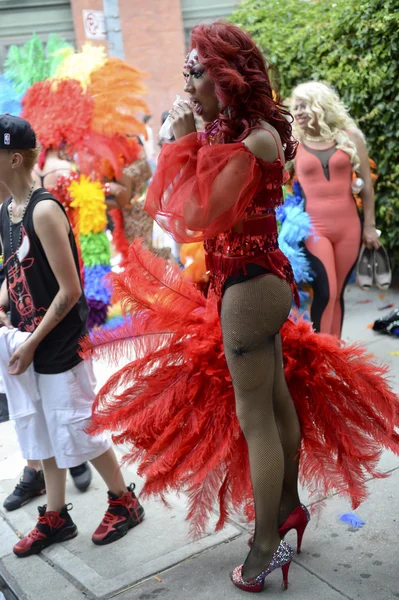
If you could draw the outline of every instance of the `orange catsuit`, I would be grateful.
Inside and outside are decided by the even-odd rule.
[[[272,273],[288,281],[292,288],[295,299],[298,304],[298,294],[290,263],[278,247],[275,208],[282,203],[283,165],[279,158],[271,164],[254,156],[243,143],[219,144],[209,145],[203,135],[193,133],[162,149],[157,168],[147,194],[145,209],[178,243],[204,241],[207,266],[210,272],[212,292],[221,299],[228,277],[241,278],[255,269],[255,274]]]
[[[298,149],[295,161],[295,172],[305,197],[305,209],[311,219],[312,233],[305,242],[307,254],[314,276],[312,283],[314,295],[311,311],[311,317],[316,331],[341,336],[342,325],[344,313],[344,290],[357,260],[361,242],[361,223],[351,189],[352,175],[352,166],[348,154],[334,147],[321,151],[311,149],[301,144]]]

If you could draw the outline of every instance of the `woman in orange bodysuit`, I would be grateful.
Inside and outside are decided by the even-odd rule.
[[[358,129],[334,91],[324,84],[317,82],[309,82],[298,86],[293,93],[293,111],[295,119],[295,135],[300,142],[295,160],[295,173],[305,196],[305,208],[311,219],[312,233],[306,241],[306,250],[314,277],[312,284],[314,295],[311,311],[311,317],[316,331],[341,336],[344,313],[344,290],[357,261],[362,240],[369,247],[378,248],[379,242],[375,226],[374,197],[367,151],[362,133]],[[352,192],[352,174],[354,170],[365,184],[360,194],[364,210],[363,234],[360,218]]]

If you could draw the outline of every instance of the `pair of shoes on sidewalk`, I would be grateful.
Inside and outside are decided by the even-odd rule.
[[[364,245],[361,250],[357,265],[356,274],[357,282],[360,288],[364,290],[369,290],[374,282],[378,288],[382,290],[386,290],[390,287],[392,279],[392,275],[389,258],[383,246],[381,246],[376,250],[368,248]]]
[[[44,477],[43,471],[34,469],[26,466],[20,481],[16,486],[14,490],[5,500],[3,505],[6,510],[11,511],[18,509],[27,503],[33,498],[46,493]],[[88,463],[84,463],[69,470],[71,474],[75,485],[80,491],[86,491],[91,483],[92,477],[92,472]]]
[[[78,532],[77,527],[70,516],[69,512],[72,508],[71,503],[64,506],[60,512],[46,511],[46,506],[38,507],[39,517],[35,528],[14,546],[13,551],[19,557],[25,557],[39,553],[45,548],[53,544],[69,540],[77,536]],[[108,491],[108,500],[109,506],[102,521],[92,536],[92,541],[97,545],[106,545],[118,540],[127,534],[129,530],[142,522],[144,518],[144,510],[134,493],[135,485],[131,484],[123,494],[119,497]]]

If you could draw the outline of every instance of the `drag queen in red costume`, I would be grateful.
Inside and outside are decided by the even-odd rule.
[[[256,531],[251,551],[244,565],[242,575],[246,581],[252,581],[264,571],[278,547],[279,555],[290,558],[290,549],[280,545],[279,527],[298,504],[296,456],[300,445],[300,431],[297,415],[285,381],[280,336],[279,332],[290,312],[293,294],[297,293],[290,264],[278,248],[275,209],[282,200],[284,162],[294,157],[296,144],[292,138],[289,115],[273,98],[262,55],[249,39],[240,30],[223,25],[212,29],[200,28],[194,31],[191,51],[184,68],[185,90],[190,96],[190,106],[183,102],[170,112],[176,144],[169,146],[161,156],[156,176],[147,196],[146,209],[162,227],[171,233],[176,241],[205,240],[207,266],[211,273],[211,291],[221,303],[220,311],[225,353],[234,388],[238,420],[247,442],[256,510]],[[231,69],[222,55],[224,38],[232,45],[240,45],[240,57],[230,55]],[[196,133],[193,110],[207,123],[205,137]],[[288,493],[282,495],[284,472],[284,453],[287,461],[286,478]],[[182,159],[189,152],[192,160],[181,171]],[[180,180],[175,190],[168,188],[178,175]],[[280,440],[277,419],[282,433]],[[233,581],[240,580],[235,572]]]
[[[229,508],[255,518],[255,533],[247,559],[230,575],[235,586],[250,592],[262,591],[265,577],[276,568],[282,568],[285,587],[293,551],[282,538],[289,529],[297,529],[299,545],[309,517],[298,496],[298,454],[303,481],[317,497],[338,489],[356,506],[366,497],[365,478],[375,473],[382,446],[398,452],[398,436],[393,431],[399,415],[397,399],[384,379],[385,369],[373,363],[358,346],[343,346],[335,339],[314,333],[308,323],[287,319],[297,291],[289,262],[278,248],[275,209],[282,201],[285,161],[293,158],[297,147],[291,135],[291,116],[273,95],[264,60],[249,36],[233,25],[217,23],[194,28],[190,52],[183,69],[190,104],[182,102],[170,112],[176,142],[163,147],[144,208],[179,243],[204,240],[211,282],[208,300],[180,274],[178,268],[150,255],[137,241],[131,245],[127,269],[113,278],[114,288],[132,322],[117,332],[97,332],[84,349],[87,353],[119,359],[121,350],[134,359],[112,376],[99,393],[93,412],[93,431],[118,430],[115,441],[133,444],[127,459],[140,461],[139,471],[145,478],[144,492],[163,496],[166,492],[185,489],[189,494],[189,519],[198,533],[217,502],[220,510],[219,528],[225,523]],[[194,111],[206,122],[205,134],[196,133]]]

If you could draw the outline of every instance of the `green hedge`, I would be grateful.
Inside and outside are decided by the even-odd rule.
[[[233,14],[231,20],[248,31],[259,46],[270,64],[274,67],[274,83],[280,90],[283,97],[287,97],[295,85],[310,79],[324,80],[334,86],[350,109],[351,113],[366,136],[370,155],[377,163],[379,178],[376,185],[377,225],[383,232],[383,240],[395,266],[399,267],[399,0],[244,0]]]

